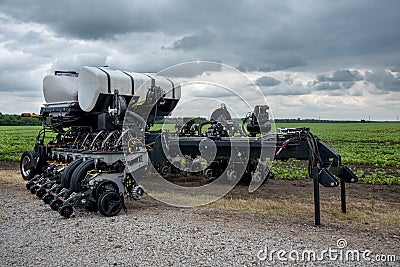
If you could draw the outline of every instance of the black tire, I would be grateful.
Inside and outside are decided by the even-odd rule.
[[[35,185],[31,187],[30,190],[31,194],[36,194],[37,190],[41,189],[40,188],[40,186],[36,185]]]
[[[45,194],[42,198],[42,200],[45,202],[43,203],[49,204],[54,198],[54,196],[49,193]]]
[[[69,205],[64,205],[60,206],[58,210],[59,214],[65,218],[70,218],[70,217],[73,213],[73,207]]]
[[[81,164],[83,160],[81,159],[76,159],[70,163],[64,170],[61,175],[61,187],[68,189],[70,188],[71,178],[73,173],[77,167]]]
[[[123,201],[122,197],[119,193],[115,192],[107,191],[100,196],[98,201],[97,204],[98,209],[101,214],[107,217],[111,217],[115,216],[120,212],[123,207]]]
[[[23,153],[21,157],[20,164],[20,169],[22,177],[25,180],[29,180],[33,178],[35,176],[36,172],[36,166],[38,154],[33,151],[29,150]]]
[[[95,164],[93,158],[92,160],[88,160],[84,161],[76,168],[72,174],[71,179],[70,188],[72,192],[80,192],[82,191],[82,187],[81,183],[82,181],[86,176],[88,171],[92,170],[95,168]]]
[[[36,191],[36,196],[41,199],[46,193],[46,192],[45,188],[42,187]]]
[[[35,187],[35,183],[31,182],[27,182],[26,184],[26,188],[29,192],[30,190],[34,185]]]
[[[94,189],[92,193],[95,200],[98,200],[101,195],[107,191],[114,192],[119,192],[119,190],[118,185],[113,182],[113,181],[106,180],[101,182],[100,182],[96,188]]]
[[[59,207],[61,207],[63,205],[63,201],[57,198],[55,198],[51,201],[49,202],[51,203],[49,203],[52,210],[54,211],[58,211]]]

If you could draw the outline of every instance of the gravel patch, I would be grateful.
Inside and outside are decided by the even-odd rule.
[[[92,213],[78,209],[74,218],[65,219],[51,209],[35,196],[17,185],[4,184],[0,185],[0,266],[102,266],[106,265],[117,266],[339,266],[364,266],[366,262],[330,260],[326,253],[323,261],[296,261],[289,259],[288,253],[292,250],[292,258],[308,250],[315,251],[318,257],[323,250],[334,249],[343,253],[348,250],[371,251],[370,259],[375,259],[375,254],[396,255],[396,262],[387,263],[371,262],[376,266],[400,266],[400,232],[395,229],[386,229],[360,225],[328,224],[322,227],[314,227],[311,222],[300,221],[295,218],[271,217],[264,215],[225,211],[206,208],[175,208],[164,205],[148,197],[139,202],[127,201],[128,212],[112,218],[103,217],[98,213]],[[269,253],[275,249],[274,262],[268,259],[260,260],[257,255],[264,257],[265,253],[259,253],[266,247]],[[347,245],[344,249],[337,249],[337,239],[346,239]],[[288,252],[284,256],[288,261],[279,260],[276,254],[279,249]]]

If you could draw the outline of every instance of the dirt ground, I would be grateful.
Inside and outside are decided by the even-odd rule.
[[[400,230],[400,186],[394,185],[367,184],[359,182],[354,184],[346,184],[346,192],[347,214],[341,213],[341,196],[340,187],[332,188],[326,188],[320,185],[321,215],[322,222],[330,221],[354,224],[372,225],[383,227],[388,227]],[[262,186],[253,193],[249,193],[247,185],[239,184],[222,199],[210,205],[213,208],[232,210],[244,212],[257,213],[282,216],[286,219],[296,218],[312,224],[314,219],[313,215],[314,209],[313,181],[311,179],[295,180],[289,180],[269,179]],[[18,177],[19,172],[19,164],[15,162],[10,162],[0,161],[0,171],[5,172],[11,172],[13,177],[17,177],[16,184],[24,185],[24,181]],[[173,182],[195,186],[204,182],[201,177],[191,177],[173,176],[168,178]],[[0,182],[4,183],[4,177]]]

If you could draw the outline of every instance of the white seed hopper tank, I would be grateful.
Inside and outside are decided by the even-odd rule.
[[[118,90],[118,94],[124,96],[139,96],[139,102],[145,100],[148,89],[151,84],[151,79],[155,77],[155,86],[161,87],[166,94],[165,98],[180,98],[180,87],[176,87],[172,81],[164,77],[149,74],[129,72],[102,67],[103,68],[89,67],[82,67],[79,73],[78,80],[78,96],[79,104],[82,110],[89,112],[94,108],[100,95],[103,94],[114,94],[114,90]]]
[[[139,96],[139,103],[146,99],[147,92],[151,84],[151,80],[155,79],[155,86],[162,88],[165,93],[165,99],[180,99],[181,94],[179,85],[174,84],[170,79],[153,74],[137,73],[112,69],[108,67],[93,67],[85,66],[80,69],[79,73],[65,72],[57,72],[53,75],[46,76],[43,81],[43,91],[45,99],[48,104],[59,103],[78,102],[81,109],[86,112],[92,111],[99,99],[99,95],[110,95],[114,94],[115,90],[118,90],[118,95],[125,96]]]
[[[78,102],[78,74],[75,72],[55,72],[55,75],[47,75],[43,80],[43,93],[46,103],[57,103],[74,102]]]

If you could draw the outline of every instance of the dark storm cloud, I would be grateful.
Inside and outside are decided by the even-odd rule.
[[[393,0],[311,1],[269,1],[257,0],[241,1],[215,0],[193,1],[180,0],[170,1],[155,0],[141,1],[117,0],[113,1],[93,0],[80,1],[76,0],[63,1],[45,0],[38,1],[22,0],[0,0],[0,86],[2,91],[23,90],[36,92],[43,78],[42,74],[58,68],[74,69],[84,65],[110,65],[114,67],[135,71],[157,71],[174,64],[190,61],[209,59],[236,67],[245,72],[260,71],[259,76],[276,76],[270,72],[283,71],[289,75],[286,79],[278,75],[280,83],[272,87],[264,85],[262,90],[268,94],[283,95],[321,94],[352,96],[362,95],[363,88],[374,88],[374,94],[392,94],[399,92],[400,40],[400,1]],[[185,76],[202,75],[204,70],[182,70]],[[31,75],[25,82],[19,80],[23,75]]]
[[[281,83],[278,79],[271,77],[267,76],[263,76],[257,79],[256,78],[255,84],[259,86],[275,86],[280,84]]]
[[[116,35],[131,32],[143,32],[155,30],[156,17],[150,16],[154,13],[151,5],[144,5],[139,2],[132,3],[131,1],[79,1],[74,0],[64,1],[58,1],[46,0],[38,2],[36,5],[29,1],[10,0],[2,2],[2,11],[23,22],[34,22],[47,25],[61,35],[86,39],[111,38]]]
[[[1,11],[21,21],[41,23],[48,26],[61,36],[84,39],[114,39],[121,35],[132,33],[146,33],[163,34],[168,37],[174,37],[175,41],[162,43],[159,47],[168,47],[191,54],[192,59],[213,58],[221,60],[225,63],[236,66],[243,71],[274,71],[307,66],[321,61],[324,66],[355,63],[400,65],[400,53],[398,46],[400,35],[400,18],[398,14],[400,1],[364,1],[360,0],[339,2],[331,1],[292,1],[288,2],[272,1],[189,1],[178,0],[170,2],[162,1],[138,1],[134,2],[126,0],[114,1],[62,1],[44,0],[35,4],[31,1],[6,0],[1,3]],[[174,61],[167,50],[165,62]]]

